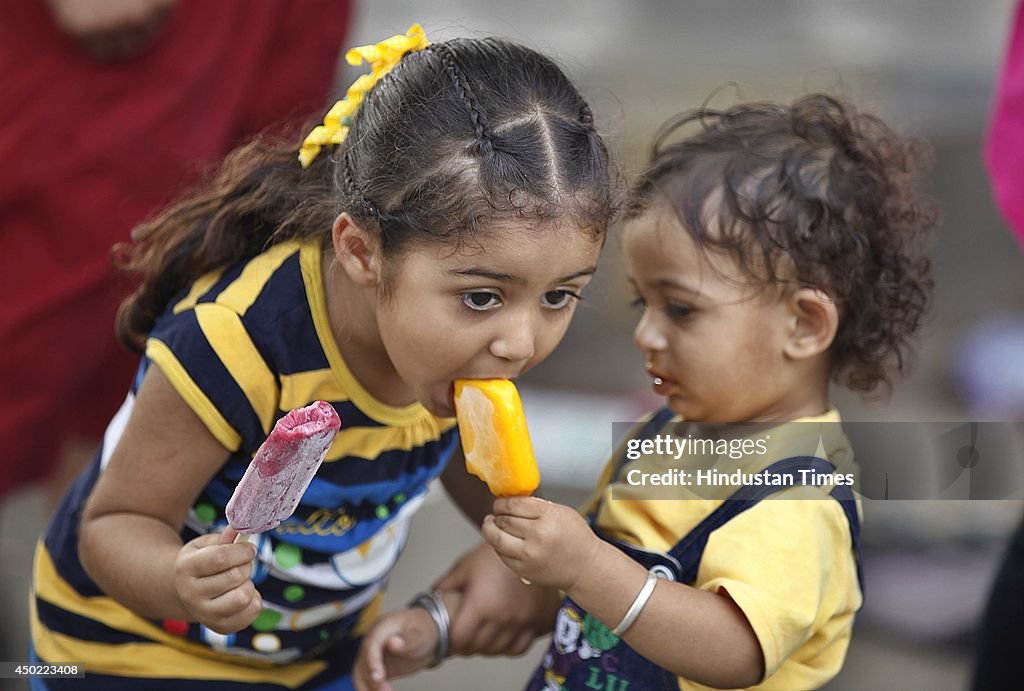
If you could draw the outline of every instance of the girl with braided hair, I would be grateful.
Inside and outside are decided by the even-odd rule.
[[[144,357],[133,387],[93,462],[67,494],[36,551],[31,652],[40,662],[84,662],[85,678],[33,680],[35,689],[346,689],[361,635],[376,618],[385,584],[430,481],[438,476],[465,513],[479,522],[490,506],[485,486],[466,475],[453,415],[454,378],[515,378],[548,356],[565,333],[581,293],[592,277],[613,208],[609,157],[586,103],[556,64],[528,48],[498,39],[458,39],[430,45],[416,25],[407,34],[348,52],[349,62],[370,62],[371,73],[360,78],[300,147],[256,141],[229,157],[211,184],[138,228],[121,257],[125,269],[142,274],[141,287],[122,305],[117,326],[120,339]],[[333,404],[343,421],[342,430],[291,518],[253,543],[218,544],[230,493],[278,417],[320,398]]]

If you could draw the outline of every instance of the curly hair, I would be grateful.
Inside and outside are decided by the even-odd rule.
[[[733,258],[743,273],[758,284],[792,283],[819,288],[836,301],[841,321],[830,350],[833,379],[859,392],[871,392],[881,384],[890,388],[894,374],[906,372],[911,337],[920,329],[934,287],[923,242],[937,223],[937,206],[916,191],[917,176],[930,151],[920,142],[898,136],[881,120],[829,95],[811,94],[788,105],[765,102],[744,103],[723,111],[703,108],[678,115],[662,126],[652,146],[650,165],[632,189],[624,214],[627,220],[641,216],[656,205],[668,204],[700,249],[724,252]],[[701,130],[679,142],[666,144],[666,140],[684,126],[698,124]]]

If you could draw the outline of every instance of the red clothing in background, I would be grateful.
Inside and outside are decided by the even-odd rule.
[[[74,40],[58,31],[43,0],[8,0],[0,24],[0,90],[5,104],[0,124],[0,275],[3,287],[0,308],[0,496],[17,485],[47,476],[61,443],[69,434],[97,438],[123,399],[138,360],[118,347],[113,336],[116,307],[130,287],[110,265],[110,246],[129,238],[130,229],[197,180],[198,174],[245,139],[286,119],[312,120],[326,108],[349,17],[349,0],[179,0],[146,51],[125,63],[95,64]]]

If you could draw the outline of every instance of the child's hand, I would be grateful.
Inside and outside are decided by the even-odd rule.
[[[434,585],[435,590],[460,592],[462,597],[458,611],[451,614],[450,644],[452,653],[467,656],[476,654],[517,656],[524,653],[535,638],[551,631],[561,598],[557,590],[536,585],[527,586],[506,566],[488,544],[480,543],[477,547],[465,554],[439,582]]]
[[[183,607],[199,622],[216,632],[226,634],[237,632],[252,623],[262,610],[262,599],[250,578],[255,551],[249,542],[219,545],[220,534],[210,533],[196,538],[185,544],[179,552],[175,564],[175,587]]]
[[[495,500],[494,515],[485,517],[482,529],[484,537],[511,570],[531,583],[569,591],[581,575],[586,572],[597,553],[601,543],[582,517],[572,508],[533,497],[512,497]]]
[[[425,668],[432,662],[438,642],[439,631],[429,613],[421,607],[411,607],[384,616],[377,621],[363,639],[354,668],[352,678],[357,691],[391,691],[390,679],[406,676]]]

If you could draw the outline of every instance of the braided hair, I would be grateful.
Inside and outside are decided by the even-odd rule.
[[[377,237],[385,259],[397,257],[415,242],[446,242],[458,247],[483,228],[509,228],[502,218],[554,227],[561,224],[602,236],[614,212],[613,177],[608,152],[595,127],[590,108],[567,76],[549,59],[524,46],[494,38],[449,40],[406,55],[366,93],[352,120],[346,141],[302,168],[295,159],[298,142],[270,143],[258,139],[232,154],[208,184],[134,230],[134,245],[117,248],[115,258],[124,270],[142,275],[142,284],[121,306],[117,327],[119,339],[129,348],[141,352],[150,329],[171,300],[202,275],[253,256],[274,244],[296,238],[318,238],[327,246],[334,218],[343,211]]]

